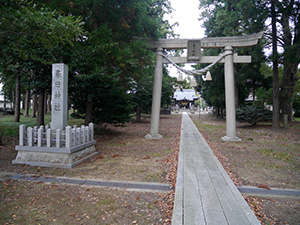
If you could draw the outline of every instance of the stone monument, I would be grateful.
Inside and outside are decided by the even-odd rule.
[[[74,124],[73,128],[67,125],[68,82],[68,66],[64,64],[53,64],[52,69],[52,101],[51,126],[29,127],[26,129],[25,125],[20,125],[19,132],[19,145],[14,148],[18,151],[17,158],[11,162],[14,164],[25,164],[33,166],[64,168],[71,168],[86,159],[96,154],[94,134],[94,127],[92,123],[87,126],[78,127]]]
[[[68,66],[65,64],[53,64],[52,67],[52,102],[51,123],[51,128],[54,129],[63,129],[66,127],[67,123],[68,98]]]

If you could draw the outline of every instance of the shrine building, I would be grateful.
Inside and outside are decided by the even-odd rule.
[[[182,107],[189,108],[190,106],[191,105],[195,105],[195,101],[199,99],[199,96],[197,96],[195,90],[193,89],[181,89],[183,90],[177,89],[179,90],[176,90],[173,97],[174,101],[174,104],[179,106],[181,109]]]

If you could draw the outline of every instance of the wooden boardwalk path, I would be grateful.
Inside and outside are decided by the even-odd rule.
[[[260,224],[260,223],[220,163],[186,112],[182,114],[182,125],[180,146],[175,198],[172,221],[172,225],[203,225],[221,225],[230,224],[235,225]]]

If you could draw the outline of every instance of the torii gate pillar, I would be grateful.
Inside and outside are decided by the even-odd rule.
[[[145,136],[146,139],[161,139],[162,137],[163,136],[158,133],[159,131],[160,109],[161,101],[162,84],[163,66],[163,58],[160,54],[162,53],[163,49],[161,48],[157,48],[156,51],[156,63],[154,77],[153,92],[152,101],[151,116],[150,133]]]
[[[225,80],[225,93],[226,115],[226,136],[222,137],[222,140],[227,141],[240,141],[241,139],[236,136],[236,119],[235,98],[235,87],[234,76],[233,55],[233,47],[231,46],[226,46],[225,49],[225,53],[229,54],[225,56],[224,72]]]

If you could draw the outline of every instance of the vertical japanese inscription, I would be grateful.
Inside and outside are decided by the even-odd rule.
[[[52,68],[54,69],[53,78],[52,78],[54,81],[54,89],[52,94],[53,96],[53,109],[55,112],[60,111],[61,111],[61,97],[62,87],[61,82],[62,84],[62,71],[60,70],[64,69],[57,65],[57,67],[56,68]]]
[[[198,40],[189,40],[188,43],[188,47],[187,45],[188,49],[188,61],[198,61],[200,60],[201,52],[201,42]]]
[[[68,95],[67,97],[68,83],[68,66],[64,64],[53,64],[52,67],[52,104],[51,127],[54,129],[65,129],[65,128],[67,124],[67,101]]]

